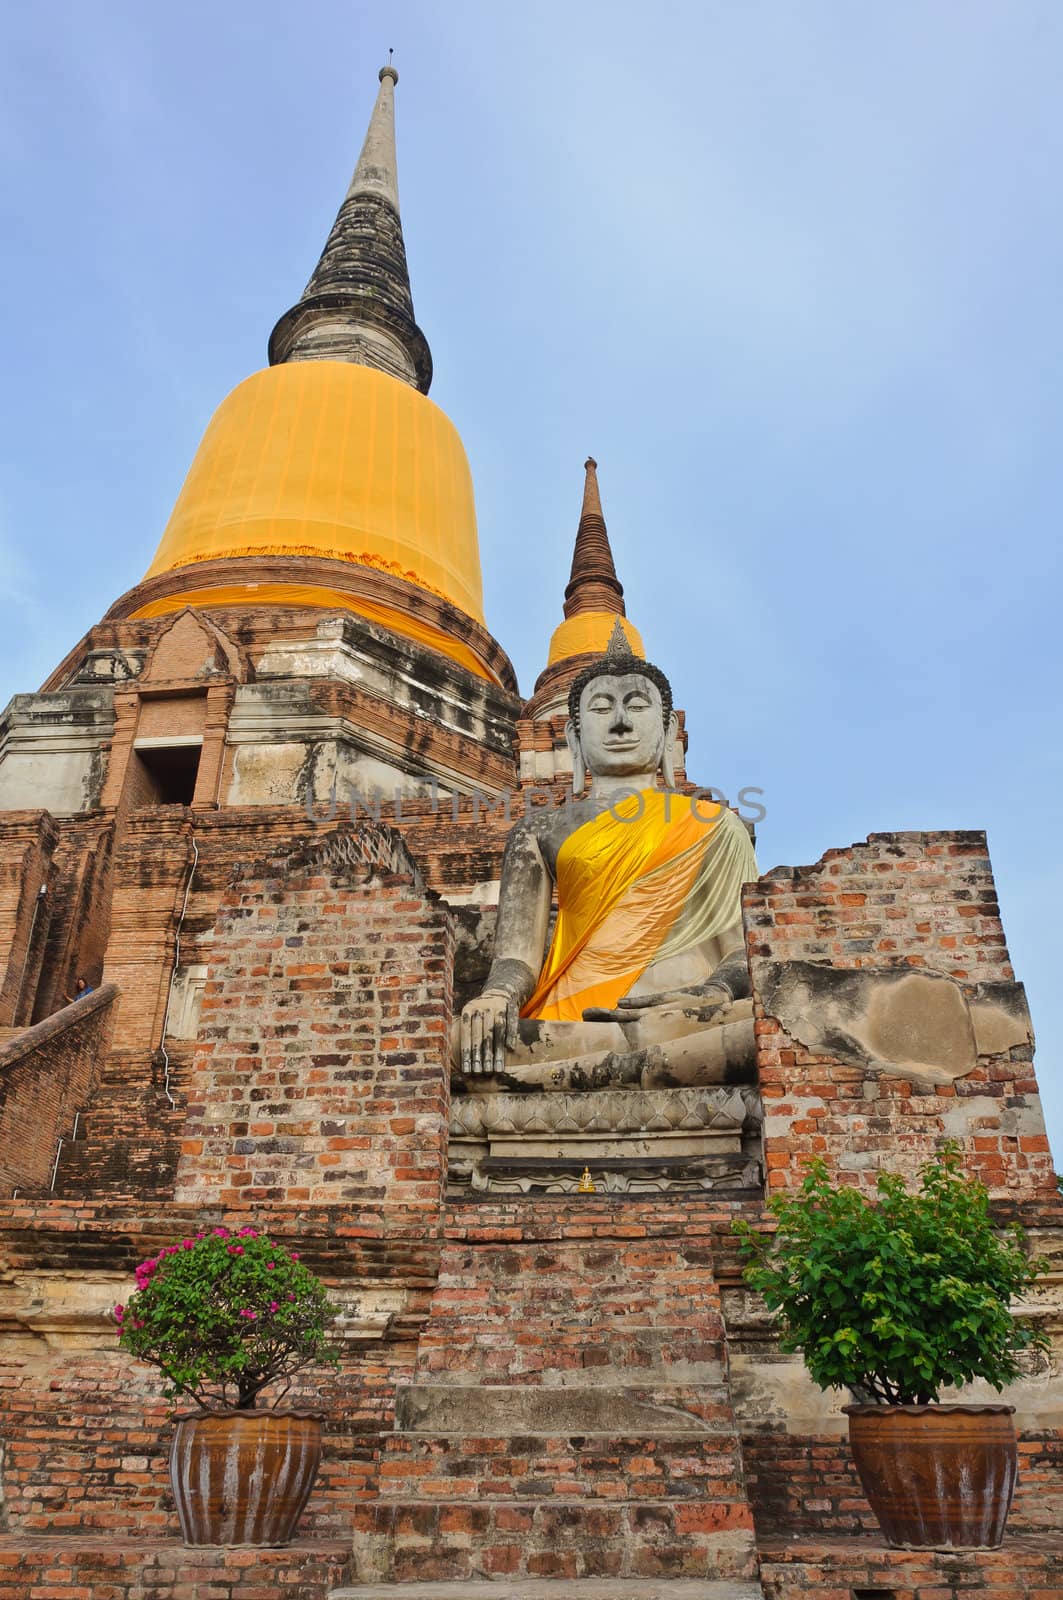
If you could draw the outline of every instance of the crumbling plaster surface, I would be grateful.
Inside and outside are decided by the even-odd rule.
[[[507,695],[485,681],[470,681],[470,675],[453,668],[443,657],[432,657],[431,680],[426,673],[426,655],[414,647],[404,648],[395,634],[354,619],[329,617],[318,624],[315,639],[277,642],[260,656],[255,670],[258,680],[332,680],[358,687],[394,706],[416,712],[457,733],[477,737],[505,754],[510,750],[514,706]]]
[[[56,693],[14,696],[0,719],[0,810],[46,809],[54,816],[74,815],[93,809],[99,802],[114,725],[113,689],[100,686],[89,688],[73,688]]]
[[[99,1271],[81,1273],[41,1270],[10,1273],[0,1283],[0,1325],[10,1350],[27,1359],[65,1352],[112,1351],[117,1345],[113,1307],[128,1296],[133,1287],[130,1272]],[[405,1287],[329,1284],[330,1299],[340,1308],[332,1327],[332,1337],[344,1345],[373,1343],[386,1337],[396,1320],[406,1316],[418,1292]]]
[[[1001,1054],[1034,1041],[1023,985],[1015,983],[965,985],[942,975],[894,966],[845,970],[814,962],[763,963],[757,974],[759,996],[767,1013],[775,1017],[794,1040],[812,1053],[828,1055],[846,1065],[901,1075],[924,1084],[950,1083],[971,1073],[981,1056]]]
[[[327,811],[335,802],[337,818],[348,815],[354,800],[363,816],[380,802],[389,807],[399,795],[404,800],[447,798],[453,789],[469,790],[468,782],[424,752],[408,753],[399,739],[392,739],[311,707],[306,681],[245,685],[238,690],[226,739],[234,751],[232,780],[226,805],[306,804],[309,799],[317,811]],[[408,771],[413,761],[423,770]]]

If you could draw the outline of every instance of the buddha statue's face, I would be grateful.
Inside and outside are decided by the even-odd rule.
[[[579,745],[585,767],[592,775],[619,777],[655,774],[660,766],[666,737],[661,695],[657,685],[634,670],[630,673],[596,676],[583,688],[579,705]]]

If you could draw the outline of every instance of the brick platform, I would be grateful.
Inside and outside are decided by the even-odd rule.
[[[799,1188],[810,1156],[822,1157],[834,1174],[873,1190],[879,1170],[913,1177],[948,1137],[960,1146],[966,1171],[981,1178],[996,1198],[1052,1199],[1057,1189],[1034,1072],[1032,1036],[1008,1049],[990,1040],[972,1068],[952,1081],[916,1084],[901,1070],[881,1071],[829,1046],[806,1048],[761,999],[780,963],[807,963],[835,974],[901,970],[950,980],[975,997],[1015,987],[985,835],[981,832],[873,833],[865,843],[829,851],[813,866],[779,868],[744,888],[743,906],[751,973],[757,1005],[758,1076],[765,1107],[765,1162],[770,1190]]]
[[[174,1541],[160,1542],[134,1537],[120,1543],[111,1538],[31,1539],[0,1536],[0,1600],[321,1600],[348,1577],[350,1543],[339,1541],[297,1544],[281,1549],[186,1547]]]
[[[1000,1550],[957,1553],[894,1550],[875,1540],[766,1542],[761,1544],[761,1580],[766,1600],[909,1600],[998,1600],[1060,1600],[1063,1595],[1063,1534],[1056,1532],[1006,1539]]]

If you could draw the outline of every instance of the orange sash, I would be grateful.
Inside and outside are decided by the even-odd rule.
[[[631,795],[576,830],[562,845],[557,862],[558,916],[551,945],[535,992],[522,1011],[523,1016],[547,1020],[580,1020],[585,1007],[614,1007],[653,961],[665,954],[674,955],[737,921],[741,881],[755,873],[752,850],[742,822],[716,804],[656,789]],[[692,901],[701,885],[721,905],[708,915],[691,915]],[[704,870],[726,841],[721,875]],[[684,944],[683,927],[690,929]]]

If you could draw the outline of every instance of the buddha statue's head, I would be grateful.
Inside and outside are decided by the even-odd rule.
[[[669,682],[662,670],[634,655],[618,623],[605,654],[582,671],[570,687],[566,735],[573,762],[573,791],[580,794],[589,775],[630,778],[633,787],[650,787],[660,771],[668,788],[675,786],[675,748],[678,726]]]

